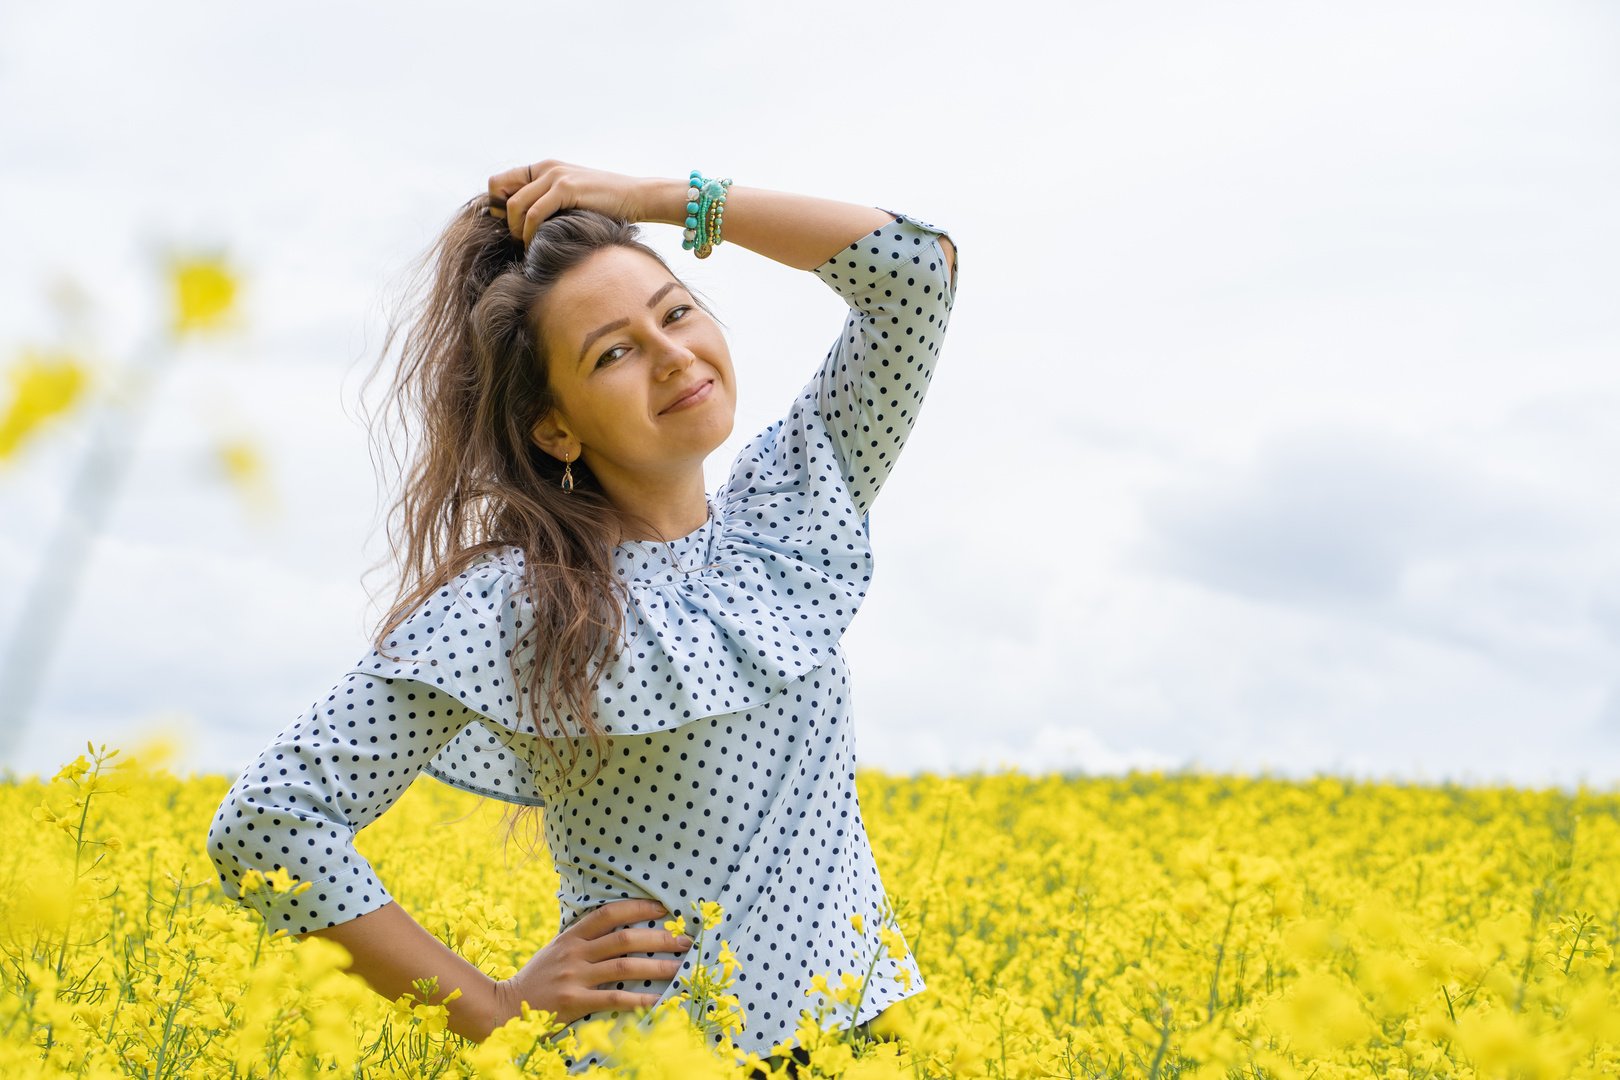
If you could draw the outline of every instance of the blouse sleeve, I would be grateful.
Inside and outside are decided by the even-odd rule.
[[[830,433],[847,487],[859,513],[867,514],[916,419],[934,367],[954,297],[954,265],[949,265],[940,238],[943,231],[902,216],[857,242],[813,271],[848,303],[852,310],[812,387],[823,422]]]
[[[452,738],[480,716],[452,696],[419,682],[351,674],[335,687],[330,696],[276,736],[236,782],[223,801],[209,831],[207,846],[227,895],[260,910],[271,927],[301,933],[334,926],[386,905],[392,898],[354,846],[354,835],[395,803],[424,765]],[[290,877],[313,885],[300,895],[277,895],[264,887],[243,895],[239,883],[249,869],[265,874],[284,868]]]

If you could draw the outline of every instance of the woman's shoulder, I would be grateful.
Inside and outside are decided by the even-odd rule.
[[[351,672],[386,679],[408,679],[437,687],[484,715],[509,723],[513,704],[509,658],[515,641],[519,641],[528,618],[519,599],[523,563],[521,551],[510,549],[485,553],[417,602],[407,616],[391,627]]]
[[[471,618],[501,620],[503,608],[519,603],[524,569],[524,553],[514,546],[478,554],[460,573],[442,578],[436,588],[419,595],[420,599],[399,623],[391,637],[419,628],[435,626],[449,619]]]
[[[516,583],[524,577],[526,559],[523,550],[515,545],[508,545],[482,553],[474,558],[449,584],[483,585],[503,582]]]

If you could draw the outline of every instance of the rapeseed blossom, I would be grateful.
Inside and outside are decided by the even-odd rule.
[[[83,398],[89,380],[84,363],[70,354],[25,351],[21,358],[6,372],[11,391],[4,410],[0,415],[0,461],[12,456],[32,434],[52,419],[70,410]]]
[[[586,1075],[656,1078],[785,1076],[795,1055],[800,1075],[859,1080],[961,1077],[1332,1079],[1359,1077],[1547,1080],[1620,1074],[1620,1013],[1613,944],[1620,935],[1620,796],[1593,793],[1148,774],[1112,779],[859,776],[861,808],[891,898],[850,921],[856,944],[838,971],[810,973],[797,1035],[769,1060],[736,1052],[731,1041],[749,1022],[730,987],[740,974],[719,903],[705,896],[668,918],[673,933],[694,932],[694,962],[667,1003],[632,1027],[591,1020],[564,1031],[549,1014],[529,1008],[476,1047],[447,1032],[449,997],[429,978],[388,1002],[343,972],[348,954],[324,938],[298,942],[222,896],[202,844],[225,779],[180,780],[126,763],[116,751],[91,747],[50,780],[0,784],[0,1064],[9,1079],[145,1077],[558,1078],[594,1056]],[[357,842],[397,898],[428,929],[495,978],[505,978],[549,939],[557,924],[556,875],[545,860],[505,859],[495,810],[471,796],[423,778]],[[930,988],[866,1026],[853,1027],[882,956],[914,952]],[[270,911],[311,885],[280,869],[242,881]]]
[[[168,268],[172,300],[173,330],[177,337],[226,326],[233,315],[238,289],[238,275],[225,259],[220,255],[190,254],[173,258]]]

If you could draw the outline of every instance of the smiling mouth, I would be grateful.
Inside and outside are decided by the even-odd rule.
[[[660,411],[659,416],[683,410],[701,403],[711,395],[714,385],[714,379],[707,379],[695,386],[687,393]]]

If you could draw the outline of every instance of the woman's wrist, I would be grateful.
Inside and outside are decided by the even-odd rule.
[[[457,1034],[476,1042],[481,1042],[513,1017],[519,1015],[520,1009],[516,1002],[511,1002],[508,983],[485,976],[471,994],[465,994],[450,1004],[450,1029]]]
[[[512,986],[509,980],[492,980],[489,987],[488,1008],[489,1031],[495,1031],[521,1012],[521,1005],[512,999]]]
[[[687,200],[688,182],[681,178],[643,178],[638,182],[637,201],[640,208],[638,219],[644,222],[677,225],[683,225],[687,216]]]

